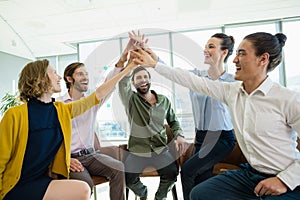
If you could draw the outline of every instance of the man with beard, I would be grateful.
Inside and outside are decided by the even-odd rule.
[[[83,180],[88,183],[91,188],[93,188],[93,182],[90,175],[97,175],[106,177],[109,179],[110,191],[110,200],[125,200],[125,183],[124,166],[122,162],[95,150],[94,145],[95,136],[94,135],[94,130],[97,112],[111,93],[101,101],[102,103],[93,107],[81,115],[73,119],[72,120],[72,134],[71,153],[70,176],[71,179]],[[88,88],[89,78],[88,73],[83,63],[76,62],[67,66],[64,72],[64,78],[68,92],[63,96],[56,99],[65,103],[67,103],[80,99],[86,95],[84,95]],[[116,68],[109,73],[106,79],[107,80],[111,78],[116,74],[120,72],[121,68]]]
[[[139,66],[133,70],[131,81],[129,76],[124,77],[119,83],[119,92],[123,105],[125,106],[126,112],[130,126],[130,134],[128,144],[128,150],[129,152],[124,163],[125,169],[126,185],[141,199],[147,199],[147,187],[140,181],[140,175],[146,167],[151,166],[156,168],[160,177],[160,181],[158,189],[154,196],[156,200],[166,199],[168,191],[173,187],[178,175],[178,169],[175,162],[176,158],[171,154],[168,148],[165,121],[167,122],[176,140],[176,149],[184,152],[186,147],[186,143],[183,137],[182,132],[183,132],[172,108],[171,107],[171,103],[165,95],[157,94],[154,90],[150,90],[151,82],[151,74],[143,67]],[[131,82],[137,91],[132,91],[131,86]],[[122,65],[123,63],[119,61],[118,65]]]

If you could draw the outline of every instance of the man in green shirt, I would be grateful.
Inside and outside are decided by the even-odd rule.
[[[176,140],[176,149],[179,150],[185,151],[186,147],[186,142],[183,137],[182,132],[183,132],[172,108],[171,107],[171,103],[166,96],[159,94],[152,90],[150,90],[151,82],[151,75],[145,68],[140,66],[135,69],[132,73],[131,81],[129,76],[125,77],[119,82],[119,92],[122,102],[125,107],[128,120],[130,124],[130,133],[128,145],[129,153],[125,160],[126,182],[127,187],[131,189],[136,195],[140,196],[140,199],[147,199],[147,188],[140,180],[140,175],[147,166],[152,166],[156,168],[160,176],[160,181],[158,189],[155,195],[156,200],[166,199],[168,191],[173,187],[178,175],[178,169],[175,162],[176,158],[170,152],[168,148],[165,121],[167,122]],[[131,82],[136,89],[136,92],[131,89]]]

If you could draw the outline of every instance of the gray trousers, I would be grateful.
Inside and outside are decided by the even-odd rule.
[[[85,169],[83,172],[70,172],[70,178],[73,179],[82,180],[88,183],[92,190],[94,184],[91,178],[91,175],[103,176],[109,179],[110,195],[111,200],[125,200],[125,181],[124,166],[122,162],[115,159],[107,155],[96,152],[91,154],[78,157],[76,157],[81,163]]]

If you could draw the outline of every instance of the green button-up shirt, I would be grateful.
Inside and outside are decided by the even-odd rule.
[[[153,106],[148,102],[139,94],[131,89],[130,77],[124,77],[119,83],[119,92],[122,102],[125,107],[129,122],[130,126],[130,134],[128,144],[128,150],[133,153],[142,156],[146,157],[150,156],[151,152],[161,153],[167,146],[167,138],[165,124],[168,124],[175,138],[183,132],[172,108],[171,103],[167,97],[163,95],[157,94],[152,89],[151,91],[156,97],[157,102]]]

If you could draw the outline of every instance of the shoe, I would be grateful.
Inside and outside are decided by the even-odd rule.
[[[140,197],[140,200],[147,200],[147,197]]]

